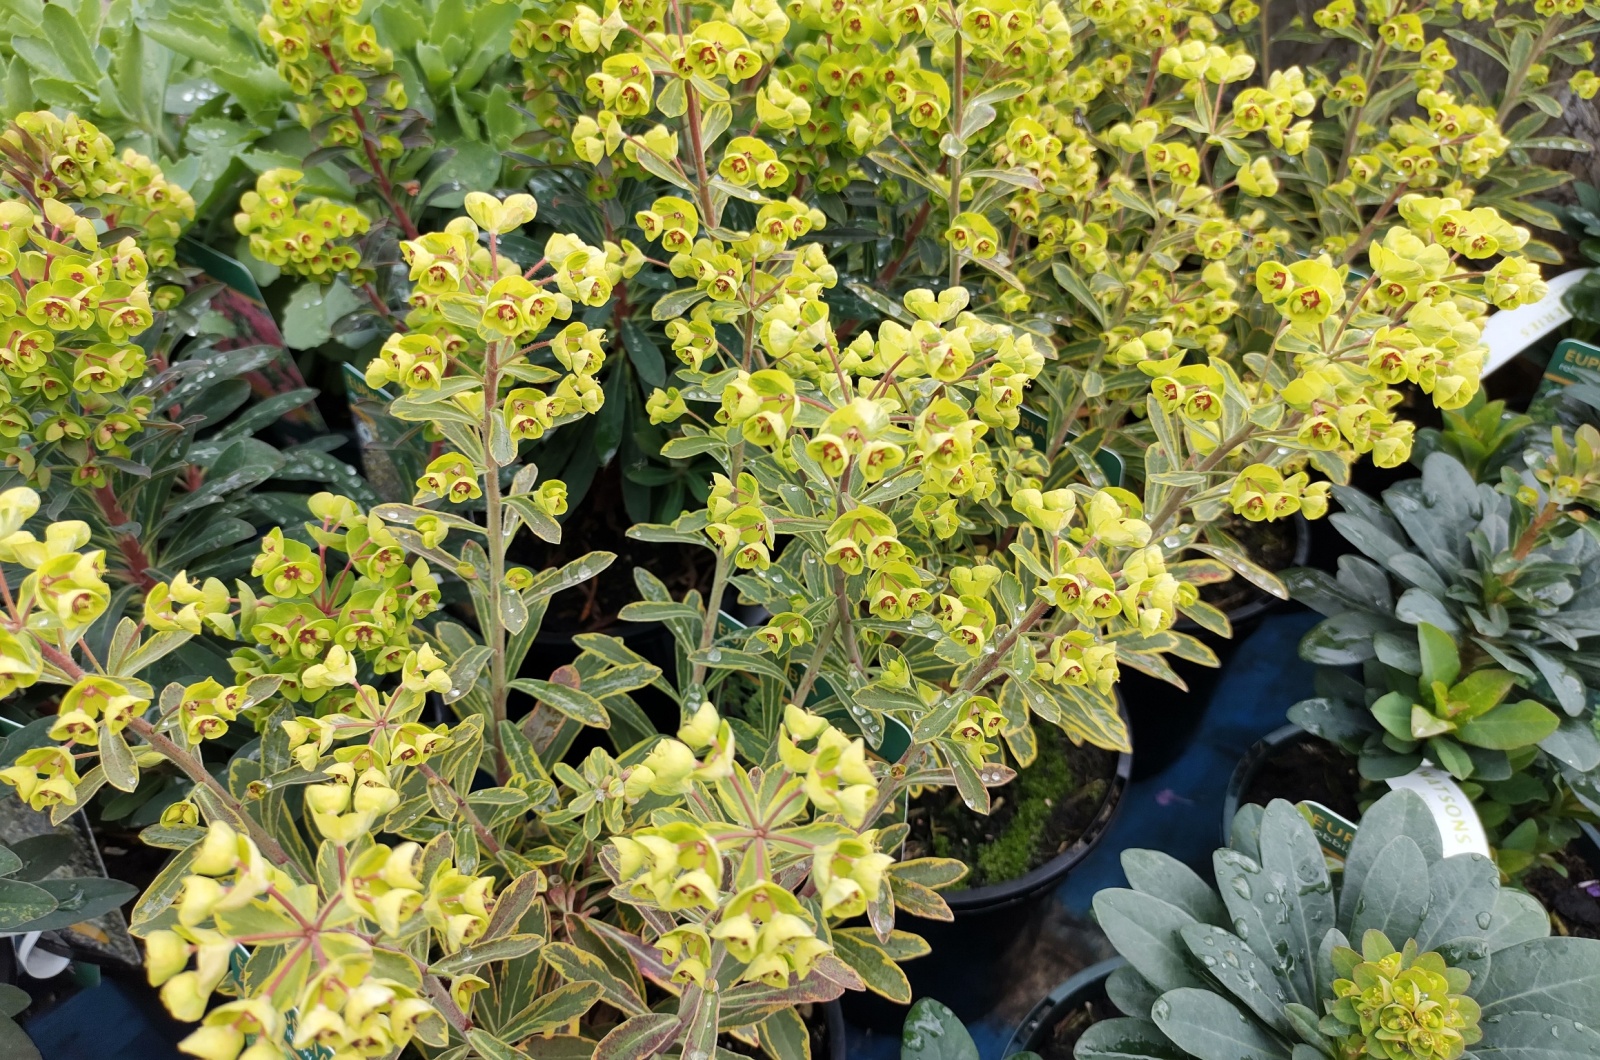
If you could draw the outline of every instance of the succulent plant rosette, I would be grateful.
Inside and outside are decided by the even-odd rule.
[[[1462,462],[1441,448],[1423,459],[1421,477],[1386,490],[1381,503],[1342,487],[1333,524],[1361,553],[1341,558],[1337,576],[1309,569],[1285,572],[1294,595],[1327,616],[1302,640],[1301,656],[1328,667],[1365,666],[1363,681],[1330,671],[1321,678],[1318,696],[1293,706],[1290,719],[1358,754],[1361,775],[1376,781],[1410,772],[1427,758],[1462,782],[1490,834],[1497,860],[1508,874],[1519,875],[1577,837],[1578,825],[1600,813],[1600,747],[1591,695],[1600,586],[1593,562],[1600,549],[1585,507],[1600,473],[1591,427],[1569,438],[1558,428],[1550,450],[1530,452],[1531,467],[1502,466],[1498,482],[1475,482]]]
[[[1341,871],[1334,873],[1308,822],[1293,805],[1277,799],[1266,809],[1247,805],[1235,819],[1230,845],[1214,854],[1215,890],[1187,867],[1158,851],[1129,850],[1122,857],[1131,887],[1101,891],[1095,898],[1095,916],[1129,964],[1108,980],[1108,994],[1124,1016],[1093,1024],[1075,1046],[1079,1060],[1119,1057],[1192,1057],[1196,1060],[1235,1060],[1240,1057],[1432,1060],[1531,1054],[1555,1058],[1592,1056],[1600,1046],[1600,1032],[1588,1024],[1600,996],[1594,977],[1600,942],[1550,935],[1550,921],[1535,899],[1502,885],[1495,864],[1477,853],[1443,857],[1439,831],[1423,799],[1407,790],[1383,796],[1364,813]]]

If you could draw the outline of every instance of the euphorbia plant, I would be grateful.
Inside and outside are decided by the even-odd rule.
[[[314,443],[285,453],[250,435],[310,400],[315,392],[302,388],[247,405],[275,351],[261,345],[224,350],[205,316],[214,289],[175,263],[175,242],[193,219],[194,205],[187,192],[142,154],[117,148],[93,126],[73,116],[21,113],[0,134],[0,209],[6,218],[0,238],[0,269],[9,279],[0,292],[4,390],[0,402],[0,430],[9,482],[25,481],[52,495],[52,515],[82,519],[110,557],[112,580],[142,593],[185,566],[226,577],[240,570],[226,549],[252,537],[255,522],[279,511],[265,498],[251,497],[252,488],[271,478],[351,481],[355,475]]]
[[[1600,480],[1594,433],[1589,427],[1570,441],[1557,429],[1554,447],[1520,474],[1499,459],[1480,466],[1499,469],[1500,484],[1474,482],[1464,465],[1442,448],[1424,458],[1421,477],[1386,490],[1381,504],[1345,487],[1336,496],[1345,510],[1331,519],[1362,555],[1342,556],[1338,576],[1301,568],[1285,574],[1296,597],[1328,616],[1302,640],[1301,655],[1328,667],[1367,663],[1371,679],[1366,690],[1339,681],[1339,691],[1296,705],[1293,720],[1360,753],[1362,775],[1378,780],[1410,772],[1426,757],[1465,782],[1494,838],[1502,868],[1514,875],[1574,837],[1577,824],[1600,811],[1600,740],[1588,687],[1594,679],[1595,607],[1600,595],[1594,560],[1600,551],[1583,505]],[[1412,679],[1419,679],[1416,697],[1408,697]]]
[[[913,326],[920,312],[889,297],[912,289],[955,298],[964,275],[973,286],[957,307],[1052,342],[1035,391],[1046,425],[1037,439],[1014,433],[1012,467],[1044,488],[1104,481],[1095,448],[1123,453],[1155,539],[1204,557],[1174,571],[1199,579],[1226,575],[1216,559],[1282,595],[1281,583],[1249,560],[1217,523],[1227,513],[1258,521],[1326,511],[1326,488],[1364,454],[1393,467],[1410,453],[1411,426],[1394,413],[1401,383],[1415,383],[1446,409],[1466,403],[1477,388],[1484,311],[1534,301],[1544,289],[1523,250],[1530,235],[1478,200],[1474,181],[1497,181],[1511,143],[1481,103],[1458,104],[1444,87],[1449,47],[1436,41],[1423,64],[1381,65],[1385,99],[1351,106],[1353,87],[1301,68],[1268,69],[1249,53],[1255,5],[1235,4],[1222,25],[1213,6],[1082,5],[1094,32],[1075,41],[1059,6],[899,5],[881,11],[767,4],[720,12],[656,5],[531,13],[515,27],[514,46],[531,73],[568,87],[581,104],[568,111],[565,98],[530,141],[547,162],[592,164],[591,193],[644,204],[631,219],[668,259],[646,262],[697,282],[655,303],[688,370],[649,401],[653,421],[693,404],[704,359],[794,373],[791,353],[890,385],[901,369],[854,352],[849,341],[881,317]],[[798,306],[748,280],[762,258],[807,235],[825,245],[841,219],[852,242],[828,259],[844,290]],[[1375,127],[1401,93],[1386,80],[1402,69],[1430,122]],[[1326,160],[1347,129],[1364,155],[1357,173],[1333,175]],[[1586,31],[1551,12],[1546,40],[1569,52]],[[1367,30],[1392,34],[1420,17],[1387,10]],[[1182,605],[1196,620],[1224,632],[1227,618],[1197,601]],[[608,202],[602,211],[606,231],[625,229],[629,213]],[[1528,100],[1520,74],[1503,108],[1509,114]],[[663,450],[685,456],[704,450],[694,441]],[[1302,202],[1298,187],[1333,184]]]
[[[1113,973],[1106,987],[1113,1002],[1126,1016],[1091,1025],[1075,1047],[1078,1059],[1185,1056],[1203,1060],[1255,1057],[1424,1060],[1534,1052],[1553,1058],[1591,1056],[1600,1045],[1600,1033],[1586,1024],[1599,998],[1592,983],[1600,942],[1550,936],[1549,917],[1529,895],[1501,887],[1495,865],[1477,853],[1443,857],[1439,830],[1421,798],[1408,790],[1385,795],[1364,814],[1340,874],[1334,876],[1308,822],[1285,800],[1240,811],[1229,846],[1215,852],[1216,890],[1190,869],[1157,851],[1129,850],[1122,858],[1132,889],[1105,889],[1095,897],[1095,915],[1130,966]]]
[[[15,594],[7,657],[13,683],[65,685],[49,740],[0,775],[36,806],[67,813],[105,783],[125,790],[164,759],[194,783],[146,838],[179,851],[136,909],[133,926],[148,939],[151,975],[176,1015],[205,1022],[184,1044],[200,1057],[271,1056],[290,1046],[348,1052],[454,1042],[497,1060],[530,1034],[550,1032],[579,1018],[603,1055],[646,1055],[731,1032],[782,1056],[804,1055],[792,1003],[867,985],[902,998],[907,988],[891,962],[922,953],[920,940],[891,928],[894,905],[948,916],[931,887],[959,879],[960,865],[935,859],[893,866],[898,837],[875,827],[901,781],[869,763],[864,741],[793,705],[757,764],[739,764],[732,727],[706,699],[702,666],[676,694],[686,709],[679,740],[660,740],[627,694],[661,676],[612,638],[581,639],[586,656],[548,681],[515,676],[551,595],[604,567],[604,552],[540,575],[506,565],[506,551],[521,525],[557,539],[563,490],[514,465],[519,442],[597,407],[598,337],[578,323],[536,342],[546,322],[572,312],[573,298],[602,303],[621,264],[567,236],[551,240],[552,277],[526,276],[496,252],[496,237],[534,212],[532,199],[468,197],[471,216],[405,247],[420,288],[404,334],[391,339],[368,373],[406,388],[393,413],[436,423],[452,446],[421,477],[416,505],[384,505],[370,513],[331,493],[310,498],[310,522],[263,537],[249,580],[170,578],[147,595],[144,626],[120,622],[103,665],[82,637],[109,602],[101,552],[83,552],[85,526],[54,523],[40,540],[20,528],[39,508],[30,490],[8,493],[3,556],[32,570]],[[207,677],[154,691],[136,672],[196,636],[244,642],[231,656],[233,685]],[[480,634],[432,617],[442,599],[435,571],[466,581]],[[243,723],[261,735],[218,779],[205,765],[207,748]],[[573,766],[560,761],[580,725],[611,728],[618,755],[597,750]],[[431,695],[453,705],[455,724],[422,721]],[[520,724],[509,716],[513,691],[538,701]],[[675,1013],[654,1011],[657,989],[680,995]],[[235,977],[226,958],[240,945],[251,955]],[[865,911],[872,928],[835,926]],[[566,373],[532,363],[546,351]],[[239,999],[207,1009],[216,990]]]

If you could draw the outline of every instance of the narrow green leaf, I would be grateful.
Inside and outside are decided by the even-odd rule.
[[[553,682],[528,678],[510,680],[509,686],[536,698],[567,716],[586,725],[601,728],[608,728],[610,723],[609,717],[602,703],[586,692]]]
[[[871,991],[899,1004],[909,1004],[912,998],[911,986],[904,973],[876,941],[867,936],[836,932],[833,937],[835,950],[842,960],[856,970]]]
[[[56,897],[41,886],[12,879],[0,879],[0,931],[11,933],[31,930],[30,925],[50,914],[57,906]]]
[[[608,1060],[646,1060],[663,1052],[675,1039],[680,1027],[680,1021],[676,1014],[650,1012],[634,1016],[621,1023],[603,1038],[596,1048],[595,1055],[604,1057]]]
[[[502,1036],[513,1041],[519,1041],[532,1035],[543,1034],[562,1027],[583,1016],[603,994],[601,986],[594,982],[571,982],[544,993],[498,1030]]]
[[[132,792],[138,787],[139,771],[132,752],[121,732],[112,730],[106,722],[102,721],[99,726],[100,765],[104,768],[107,782],[121,791]]]

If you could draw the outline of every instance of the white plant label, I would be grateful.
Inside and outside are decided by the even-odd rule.
[[[1409,774],[1387,779],[1390,789],[1413,791],[1423,799],[1433,817],[1441,835],[1445,857],[1466,853],[1477,853],[1487,857],[1491,854],[1485,831],[1468,797],[1447,772],[1425,762]]]
[[[1490,349],[1481,375],[1487,376],[1512,360],[1530,345],[1571,319],[1571,314],[1563,303],[1563,294],[1593,270],[1586,268],[1569,271],[1547,280],[1548,295],[1540,301],[1511,310],[1495,312],[1489,315],[1480,341]]]

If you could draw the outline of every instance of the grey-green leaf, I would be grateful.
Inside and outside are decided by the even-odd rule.
[[[1126,1015],[1148,1019],[1151,1007],[1160,993],[1130,966],[1123,964],[1111,972],[1106,981],[1107,995],[1117,1009]]]
[[[1121,857],[1123,869],[1133,889],[1162,899],[1182,909],[1197,920],[1210,924],[1222,925],[1229,922],[1222,902],[1213,889],[1192,869],[1164,852],[1133,848],[1124,851]]]
[[[1490,927],[1484,935],[1492,953],[1526,941],[1548,937],[1550,933],[1550,920],[1542,905],[1528,894],[1503,888],[1496,897],[1492,911]]]
[[[1431,900],[1427,914],[1416,937],[1420,948],[1424,950],[1432,949],[1436,943],[1463,936],[1486,935],[1492,918],[1487,923],[1479,919],[1491,914],[1500,889],[1498,870],[1490,859],[1479,854],[1469,853],[1450,857],[1434,864],[1429,869]]]
[[[1484,1040],[1472,1048],[1472,1055],[1481,1060],[1591,1060],[1600,1055],[1600,1030],[1566,1017],[1555,1017],[1545,1013],[1523,1011],[1501,1014],[1494,1023],[1484,1022]]]
[[[1335,925],[1336,911],[1325,856],[1307,821],[1291,803],[1278,798],[1264,811],[1260,836],[1262,862],[1287,916],[1292,951],[1302,954],[1311,954],[1330,928]],[[1289,976],[1301,992],[1301,1001],[1311,1006],[1322,994],[1322,984],[1318,984],[1315,966],[1310,961],[1300,960]]]
[[[1290,1029],[1283,1013],[1283,1004],[1276,977],[1246,943],[1230,932],[1210,924],[1194,924],[1182,929],[1181,934],[1190,951],[1221,984],[1263,1022],[1288,1035]]]
[[[1156,1002],[1152,1012],[1154,1022],[1175,1044],[1198,1060],[1290,1060],[1290,1048],[1220,995],[1210,990],[1187,988],[1167,992]]]
[[[1288,918],[1280,916],[1282,906],[1279,897],[1287,884],[1274,882],[1263,868],[1252,859],[1233,849],[1218,849],[1213,856],[1213,866],[1219,889],[1231,918],[1234,931],[1271,970],[1279,987],[1286,995],[1306,1003],[1304,992],[1311,979],[1309,970],[1302,974],[1296,966],[1285,961],[1282,954],[1294,953],[1295,939],[1288,925]],[[1267,901],[1268,893],[1273,896],[1271,906]]]
[[[1398,942],[1415,937],[1428,910],[1428,867],[1416,842],[1408,836],[1400,836],[1391,840],[1378,855],[1365,878],[1352,893],[1348,884],[1342,897],[1348,903],[1353,901],[1350,936],[1359,940],[1367,930],[1375,929],[1384,933],[1391,941]]]
[[[10,1019],[0,1019],[0,1056],[4,1056],[7,1060],[41,1060],[41,1055],[32,1041],[17,1023]]]
[[[1401,790],[1389,793],[1377,801],[1363,816],[1346,862],[1339,911],[1339,927],[1354,939],[1359,936],[1349,930],[1355,903],[1374,861],[1391,840],[1400,836],[1409,836],[1418,844],[1426,864],[1430,865],[1443,857],[1442,840],[1425,802],[1414,792]]]
[[[1155,1024],[1142,1019],[1118,1018],[1094,1023],[1084,1031],[1075,1048],[1075,1060],[1189,1060],[1189,1056],[1169,1040]]]
[[[1472,993],[1483,1008],[1484,1017],[1519,1011],[1534,1011],[1581,1021],[1600,1022],[1600,940],[1566,937],[1550,937],[1531,940],[1495,953],[1487,976]]]
[[[139,893],[137,887],[121,881],[95,877],[39,881],[37,887],[48,892],[56,902],[56,909],[33,921],[27,930],[58,930],[88,920],[125,905]]]
[[[1202,981],[1189,968],[1187,952],[1179,933],[1184,926],[1198,922],[1192,915],[1172,904],[1141,892],[1124,889],[1107,889],[1097,893],[1093,902],[1095,918],[1122,956],[1151,984],[1161,991],[1201,985]]]
[[[15,880],[0,879],[0,931],[11,932],[30,930],[30,925],[51,913],[56,907],[56,899],[50,892],[36,885]]]
[[[902,1033],[901,1060],[980,1060],[977,1048],[963,1024],[948,1007],[930,998],[923,998],[910,1008]]]

